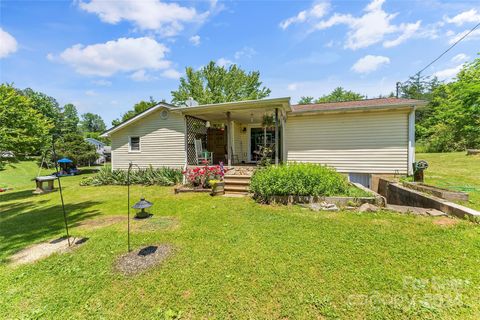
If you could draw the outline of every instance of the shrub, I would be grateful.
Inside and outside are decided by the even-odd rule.
[[[268,202],[269,197],[274,196],[286,196],[290,195],[297,196],[322,196],[349,195],[351,187],[346,177],[337,172],[332,168],[325,166],[313,164],[299,163],[285,165],[271,166],[256,170],[251,180],[250,189],[253,192],[256,199],[262,202]]]
[[[207,188],[211,186],[209,181],[214,180],[223,180],[223,177],[226,170],[223,166],[223,164],[213,166],[209,166],[209,162],[205,160],[202,162],[204,166],[198,166],[193,168],[189,168],[181,173],[185,175],[187,183],[192,186],[195,187]]]
[[[159,168],[154,168],[151,166],[145,169],[131,170],[130,175],[130,183],[133,184],[152,185],[169,186],[177,184],[182,181],[182,174],[180,170],[165,167]],[[81,180],[80,185],[84,186],[117,185],[127,185],[127,170],[112,170],[110,166],[105,166],[100,169],[98,173],[91,177],[88,177]]]

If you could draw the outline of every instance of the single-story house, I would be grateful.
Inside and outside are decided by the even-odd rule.
[[[99,155],[98,159],[95,162],[95,164],[102,164],[107,162],[110,161],[111,155],[111,148],[104,143],[96,139],[92,138],[86,138],[85,141],[94,146],[98,155]]]
[[[290,105],[290,98],[279,98],[179,107],[165,103],[161,103],[106,131],[102,136],[111,138],[112,146],[112,169],[127,169],[130,160],[141,167],[159,167],[163,166],[183,168],[189,165],[196,165],[198,161],[196,144],[201,141],[203,149],[213,152],[213,163],[223,162],[229,166],[254,164],[258,159],[258,149],[268,143],[272,150],[272,162],[309,162],[329,165],[346,174],[354,181],[370,180],[371,174],[411,174],[415,155],[415,139],[414,134],[415,110],[425,105],[426,101],[398,98],[383,98],[354,101],[303,105]],[[273,125],[267,130],[262,129],[262,119],[267,115],[273,117]]]

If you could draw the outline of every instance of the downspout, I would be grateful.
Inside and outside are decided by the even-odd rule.
[[[183,166],[183,171],[186,171],[188,166],[188,129],[186,117],[184,114],[184,143],[185,159],[184,168]],[[184,176],[183,174],[182,183],[185,185],[187,183],[185,174]]]
[[[409,175],[413,175],[413,164],[415,161],[415,115],[416,107],[412,107],[412,110],[409,112],[408,117],[408,163],[407,174]]]

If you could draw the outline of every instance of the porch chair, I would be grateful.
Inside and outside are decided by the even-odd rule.
[[[198,166],[202,161],[206,160],[210,163],[208,164],[213,164],[213,152],[205,151],[203,149],[202,141],[199,139],[195,139],[194,141],[195,147],[196,161]]]

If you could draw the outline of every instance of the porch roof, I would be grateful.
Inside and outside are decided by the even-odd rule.
[[[291,111],[290,101],[290,97],[282,97],[284,98],[279,98],[255,100],[251,100],[232,102],[200,105],[192,107],[183,107],[179,110],[186,115],[190,115],[205,120],[213,121],[218,120],[226,120],[226,112],[230,112],[231,120],[242,122],[255,122],[261,122],[262,117],[265,112],[272,112],[277,108],[286,112]]]

